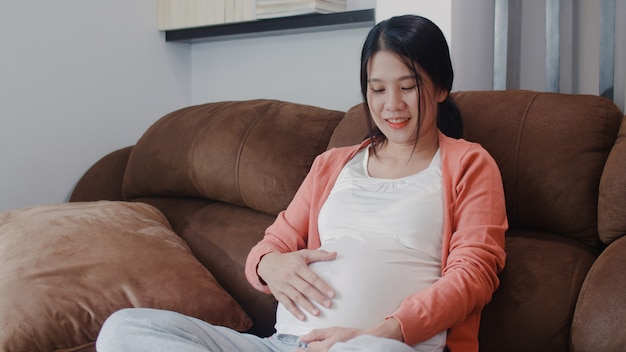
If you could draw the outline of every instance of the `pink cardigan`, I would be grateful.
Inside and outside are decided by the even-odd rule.
[[[480,145],[463,140],[452,139],[440,133],[439,140],[441,154],[445,212],[444,216],[442,270],[442,278],[430,287],[407,297],[398,309],[389,316],[399,320],[405,342],[410,345],[423,341],[448,328],[447,345],[451,351],[478,351],[478,335],[481,310],[490,300],[499,283],[497,275],[503,268],[505,262],[504,235],[508,226],[502,182],[498,167],[490,155]],[[287,209],[279,214],[275,222],[266,231],[265,236],[249,253],[246,264],[246,277],[253,287],[265,293],[271,292],[261,281],[256,270],[262,256],[273,251],[288,252],[306,248],[317,249],[321,245],[317,226],[319,211],[327,198],[341,169],[356,152],[368,145],[370,141],[364,141],[361,145],[332,149],[318,156],[314,162],[309,173]]]

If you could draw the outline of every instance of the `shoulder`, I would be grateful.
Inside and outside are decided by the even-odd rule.
[[[483,147],[479,143],[468,141],[464,139],[457,139],[441,135],[439,140],[440,142],[440,147],[447,160],[459,162],[466,160],[484,159],[488,161],[493,161],[491,154]]]
[[[312,167],[330,166],[337,165],[343,165],[349,160],[360,150],[366,147],[370,143],[366,141],[362,143],[357,145],[341,147],[332,148],[324,152],[316,157]]]
[[[445,137],[440,139],[440,145],[442,157],[442,170],[450,179],[455,184],[460,182],[464,179],[472,178],[490,179],[494,182],[502,182],[499,168],[495,160],[489,152],[478,143],[472,142],[462,139],[456,139]]]

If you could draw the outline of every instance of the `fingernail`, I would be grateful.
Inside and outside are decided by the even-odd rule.
[[[323,304],[326,308],[329,308],[331,306],[332,302],[329,300],[325,300],[324,299]]]

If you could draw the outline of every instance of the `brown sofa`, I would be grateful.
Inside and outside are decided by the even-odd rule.
[[[259,335],[272,334],[275,304],[273,297],[254,291],[244,279],[244,264],[247,252],[259,240],[278,212],[286,207],[316,155],[329,148],[358,143],[367,136],[361,104],[345,112],[270,100],[213,103],[185,108],[167,115],[152,125],[135,146],[115,151],[94,164],[77,184],[69,203],[7,212],[0,216],[0,246],[13,234],[13,251],[28,239],[24,233],[42,237],[36,250],[26,250],[2,272],[19,270],[21,275],[0,276],[0,293],[13,292],[9,303],[0,306],[0,349],[8,351],[29,350],[92,351],[97,329],[109,313],[124,306],[148,306],[171,309]],[[502,172],[510,226],[506,241],[507,265],[501,276],[501,285],[483,314],[480,335],[481,351],[626,351],[626,172],[626,126],[624,115],[613,103],[600,97],[519,91],[454,92],[465,122],[465,138],[480,143],[493,155]],[[49,312],[54,323],[39,330],[53,329],[57,337],[23,328],[30,320],[14,307],[44,299],[38,311]],[[58,292],[39,287],[36,299],[23,294],[34,280],[49,280],[56,272]],[[69,237],[60,242],[43,233]],[[45,259],[64,250],[62,259]],[[66,305],[57,309],[51,301]],[[98,292],[95,302],[87,300]],[[153,232],[162,236],[153,241]]]

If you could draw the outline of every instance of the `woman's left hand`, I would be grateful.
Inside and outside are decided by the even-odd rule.
[[[300,336],[300,341],[308,343],[308,348],[306,351],[323,352],[327,352],[335,343],[347,341],[364,333],[364,331],[359,329],[339,327],[331,327],[333,328],[316,329],[305,335]],[[298,349],[299,352],[305,351],[304,349]]]

